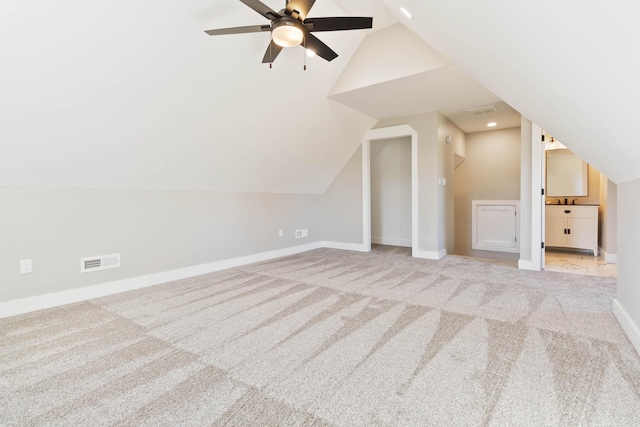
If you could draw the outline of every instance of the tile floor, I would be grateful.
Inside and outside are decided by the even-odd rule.
[[[617,277],[617,264],[606,264],[602,255],[594,257],[591,252],[551,249],[546,249],[546,258],[545,269],[549,271],[554,271],[588,275]]]

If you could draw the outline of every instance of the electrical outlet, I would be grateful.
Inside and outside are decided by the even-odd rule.
[[[31,259],[28,259],[24,260],[20,260],[20,273],[23,274],[31,273],[32,271],[32,261]]]
[[[308,235],[308,229],[301,229],[295,231],[295,238],[300,238],[307,237]]]
[[[279,237],[283,237],[283,231],[281,228],[279,231]]]

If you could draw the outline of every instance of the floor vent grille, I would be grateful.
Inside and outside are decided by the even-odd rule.
[[[98,256],[81,258],[80,260],[81,266],[81,273],[92,271],[104,270],[105,269],[120,267],[120,253],[114,254]]]

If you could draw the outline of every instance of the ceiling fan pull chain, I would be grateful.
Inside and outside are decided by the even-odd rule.
[[[303,39],[303,63],[304,65],[303,70],[306,71],[307,69],[306,63],[306,59],[307,55],[306,56],[307,51],[306,46],[306,35]]]

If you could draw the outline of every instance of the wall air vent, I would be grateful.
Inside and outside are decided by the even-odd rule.
[[[466,111],[474,115],[480,115],[497,112],[496,106],[492,105],[488,105],[490,106],[486,106],[468,109]]]
[[[81,273],[102,270],[112,268],[120,267],[120,254],[114,254],[98,256],[81,258],[80,261]]]

